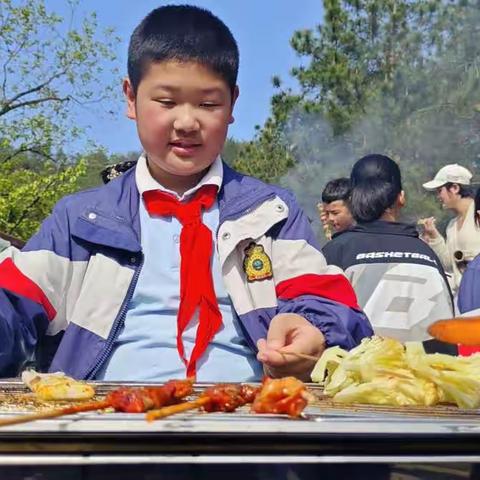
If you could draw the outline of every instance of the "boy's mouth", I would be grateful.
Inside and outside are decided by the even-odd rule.
[[[188,157],[194,155],[202,145],[201,143],[192,142],[188,141],[173,141],[169,143],[169,144],[174,154],[183,157]]]

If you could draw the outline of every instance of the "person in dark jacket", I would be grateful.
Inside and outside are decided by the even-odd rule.
[[[472,261],[468,263],[465,271],[462,277],[458,294],[458,305],[459,311],[463,314],[471,313],[480,314],[480,255],[477,255]],[[474,220],[476,225],[480,225],[480,189],[478,189],[475,197],[474,212]]]
[[[430,247],[420,240],[415,226],[397,221],[401,209],[405,204],[405,194],[402,188],[401,175],[398,165],[386,155],[372,154],[362,158],[355,163],[351,173],[351,210],[357,225],[336,235],[323,249],[328,264],[336,265],[344,269],[356,292],[359,303],[371,321],[375,333],[393,337],[402,341],[413,340],[424,340],[428,338],[426,327],[435,320],[451,317],[454,313],[451,293],[441,263]]]

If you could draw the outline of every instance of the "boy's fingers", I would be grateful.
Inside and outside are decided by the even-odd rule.
[[[286,355],[274,350],[269,350],[267,351],[261,352],[257,355],[257,359],[266,365],[273,367],[282,367],[296,363],[298,363],[298,359],[291,355]]]
[[[280,314],[275,317],[270,324],[267,334],[267,343],[270,348],[279,349],[286,345],[288,334],[292,331],[292,326],[290,322],[286,321],[281,321],[285,318],[288,318],[288,315]]]
[[[282,366],[290,362],[286,355],[282,355],[279,351],[283,346],[282,343],[275,340],[269,341],[265,339],[259,339],[257,342],[257,346],[258,350],[257,359],[263,363],[272,366]]]
[[[259,351],[262,350],[266,349],[266,344],[267,346],[266,339],[262,338],[257,341],[257,348]]]

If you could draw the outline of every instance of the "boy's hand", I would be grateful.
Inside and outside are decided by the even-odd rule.
[[[257,359],[264,364],[264,370],[267,375],[274,377],[294,376],[302,380],[310,380],[310,374],[316,362],[312,360],[301,358],[285,352],[291,352],[304,354],[319,358],[325,348],[325,339],[321,331],[300,315],[292,313],[277,314],[272,320],[267,335],[267,339],[260,339],[257,343],[258,352]]]

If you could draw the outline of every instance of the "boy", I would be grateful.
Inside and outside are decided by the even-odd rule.
[[[343,231],[353,226],[355,222],[351,213],[349,204],[350,190],[350,180],[347,178],[338,178],[328,182],[322,192],[322,202],[319,206],[321,220],[325,231],[333,230],[333,234]],[[332,236],[332,232],[329,236],[328,241]]]
[[[295,375],[306,379],[314,362],[296,357],[295,352],[318,357],[326,346],[337,344],[349,349],[372,332],[369,323],[356,305],[355,294],[339,268],[327,268],[306,219],[289,193],[236,173],[219,159],[238,94],[236,83],[238,67],[238,48],[228,28],[208,11],[192,6],[165,6],[152,11],[133,32],[129,46],[128,77],[123,83],[128,117],[135,121],[144,152],[136,166],[106,185],[62,199],[23,251],[0,265],[0,373],[13,374],[36,353],[40,367],[87,379],[160,381],[186,375],[202,381],[242,381],[261,378],[261,361],[267,373],[274,376]]]

